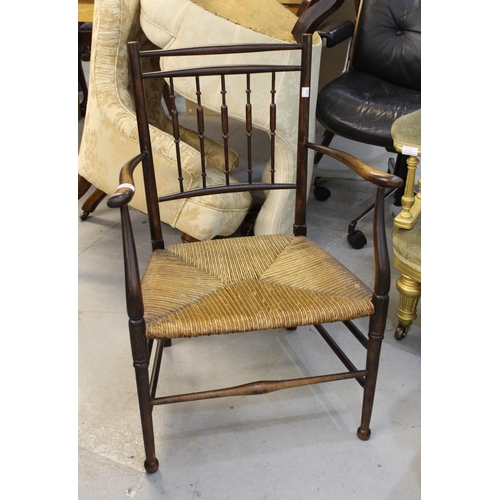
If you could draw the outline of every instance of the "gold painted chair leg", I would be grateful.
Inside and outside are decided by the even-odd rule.
[[[396,329],[395,336],[397,340],[401,340],[406,337],[412,323],[417,317],[416,311],[421,294],[421,284],[405,275],[402,275],[396,282],[396,287],[400,296],[400,302],[397,314],[399,321],[398,329]]]

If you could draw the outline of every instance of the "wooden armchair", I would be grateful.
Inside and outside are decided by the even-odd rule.
[[[153,51],[143,52],[134,41],[128,45],[133,77],[140,147],[124,165],[115,182],[116,192],[108,199],[108,206],[121,209],[123,245],[117,245],[117,251],[124,253],[126,298],[130,338],[142,426],[146,471],[153,474],[158,468],[152,410],[157,406],[222,397],[264,394],[273,391],[319,383],[353,379],[362,387],[362,407],[358,439],[369,440],[370,428],[381,346],[384,335],[388,307],[390,280],[389,256],[385,234],[384,189],[404,185],[400,178],[374,169],[348,154],[309,141],[310,133],[312,35],[305,34],[301,44],[243,44],[154,51],[161,59],[183,58],[183,68],[167,68],[153,74],[145,73],[140,58],[153,57]],[[205,99],[211,103],[213,80],[218,80],[223,90],[218,97],[222,105],[221,135],[227,136],[227,120],[233,108],[231,94],[238,94],[249,118],[260,106],[262,95],[253,94],[252,84],[260,89],[263,81],[267,82],[271,103],[267,110],[273,168],[268,179],[260,183],[249,168],[247,181],[235,184],[227,170],[217,186],[205,181],[198,188],[188,187],[182,175],[175,182],[177,191],[163,196],[158,192],[143,84],[153,78],[168,78],[173,105],[174,139],[180,140],[174,94],[177,84],[188,78],[195,81],[197,88],[197,121],[203,143]],[[310,324],[342,362],[326,369],[329,373],[299,374],[291,365],[289,378],[276,380],[270,367],[270,378],[240,385],[208,390],[191,385],[188,393],[179,394],[174,380],[167,380],[171,390],[166,390],[166,376],[159,374],[164,347],[176,350],[176,343],[197,337],[245,332],[251,336],[255,331],[285,328],[308,336],[314,334]],[[306,208],[309,151],[326,154],[344,163],[362,177],[377,186],[374,228],[373,288],[369,287],[331,255],[307,237]],[[217,239],[165,246],[160,219],[160,206],[182,199],[197,200],[226,193],[253,192],[258,190],[293,193],[293,233]],[[287,110],[286,104],[273,99],[280,85],[300,103],[290,118],[296,125],[295,174],[285,180],[281,171],[290,167],[275,161],[278,151],[276,115]],[[140,270],[128,207],[136,196],[139,180],[145,185],[152,254],[143,274]],[[347,354],[359,355],[358,343],[353,351],[339,346],[343,341],[341,334],[332,336],[323,324],[342,323],[367,353],[359,369]],[[275,54],[278,61],[253,64],[248,62],[263,52]],[[248,119],[248,140],[241,153],[251,156],[253,127]],[[367,317],[368,332],[363,333],[352,320]],[[230,63],[220,65],[220,55],[230,57]],[[197,368],[194,361],[185,365],[189,372]],[[201,155],[199,168],[205,173],[206,166]],[[241,360],[250,361],[247,353],[241,351]],[[180,173],[184,159],[177,155]],[[230,136],[223,146],[228,152]],[[206,67],[209,58],[216,67]],[[208,383],[212,375],[206,372],[205,378]]]

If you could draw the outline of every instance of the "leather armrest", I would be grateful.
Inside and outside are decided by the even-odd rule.
[[[351,21],[347,20],[328,20],[320,25],[317,31],[323,40],[326,40],[326,47],[330,48],[344,41],[353,36],[355,24]]]

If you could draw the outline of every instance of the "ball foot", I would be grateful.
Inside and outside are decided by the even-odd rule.
[[[369,439],[371,435],[371,431],[369,428],[367,431],[363,431],[360,426],[357,431],[357,435],[359,439],[365,441],[369,440]]]
[[[144,467],[147,473],[150,474],[154,473],[158,470],[159,466],[159,462],[156,458],[151,462],[147,462],[145,459],[144,466]]]

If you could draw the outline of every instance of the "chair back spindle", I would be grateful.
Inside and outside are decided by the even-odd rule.
[[[199,138],[200,146],[201,173],[202,179],[202,184],[203,188],[207,188],[206,177],[207,179],[205,156],[205,136],[204,113],[201,98],[201,90],[200,81],[199,77],[195,77],[196,85],[197,107],[197,126]]]
[[[252,162],[252,131],[253,133],[252,124],[252,114],[251,91],[251,78],[250,74],[246,74],[246,88],[247,100],[245,108],[246,127],[247,147],[247,165],[248,183],[252,184],[253,179]]]
[[[171,115],[172,119],[173,133],[176,155],[178,172],[179,190],[181,193],[184,192],[184,180],[182,170],[182,164],[180,148],[180,134],[179,119],[179,115],[176,104],[176,98],[175,93],[174,82],[173,78],[169,78],[170,86],[171,108]]]

